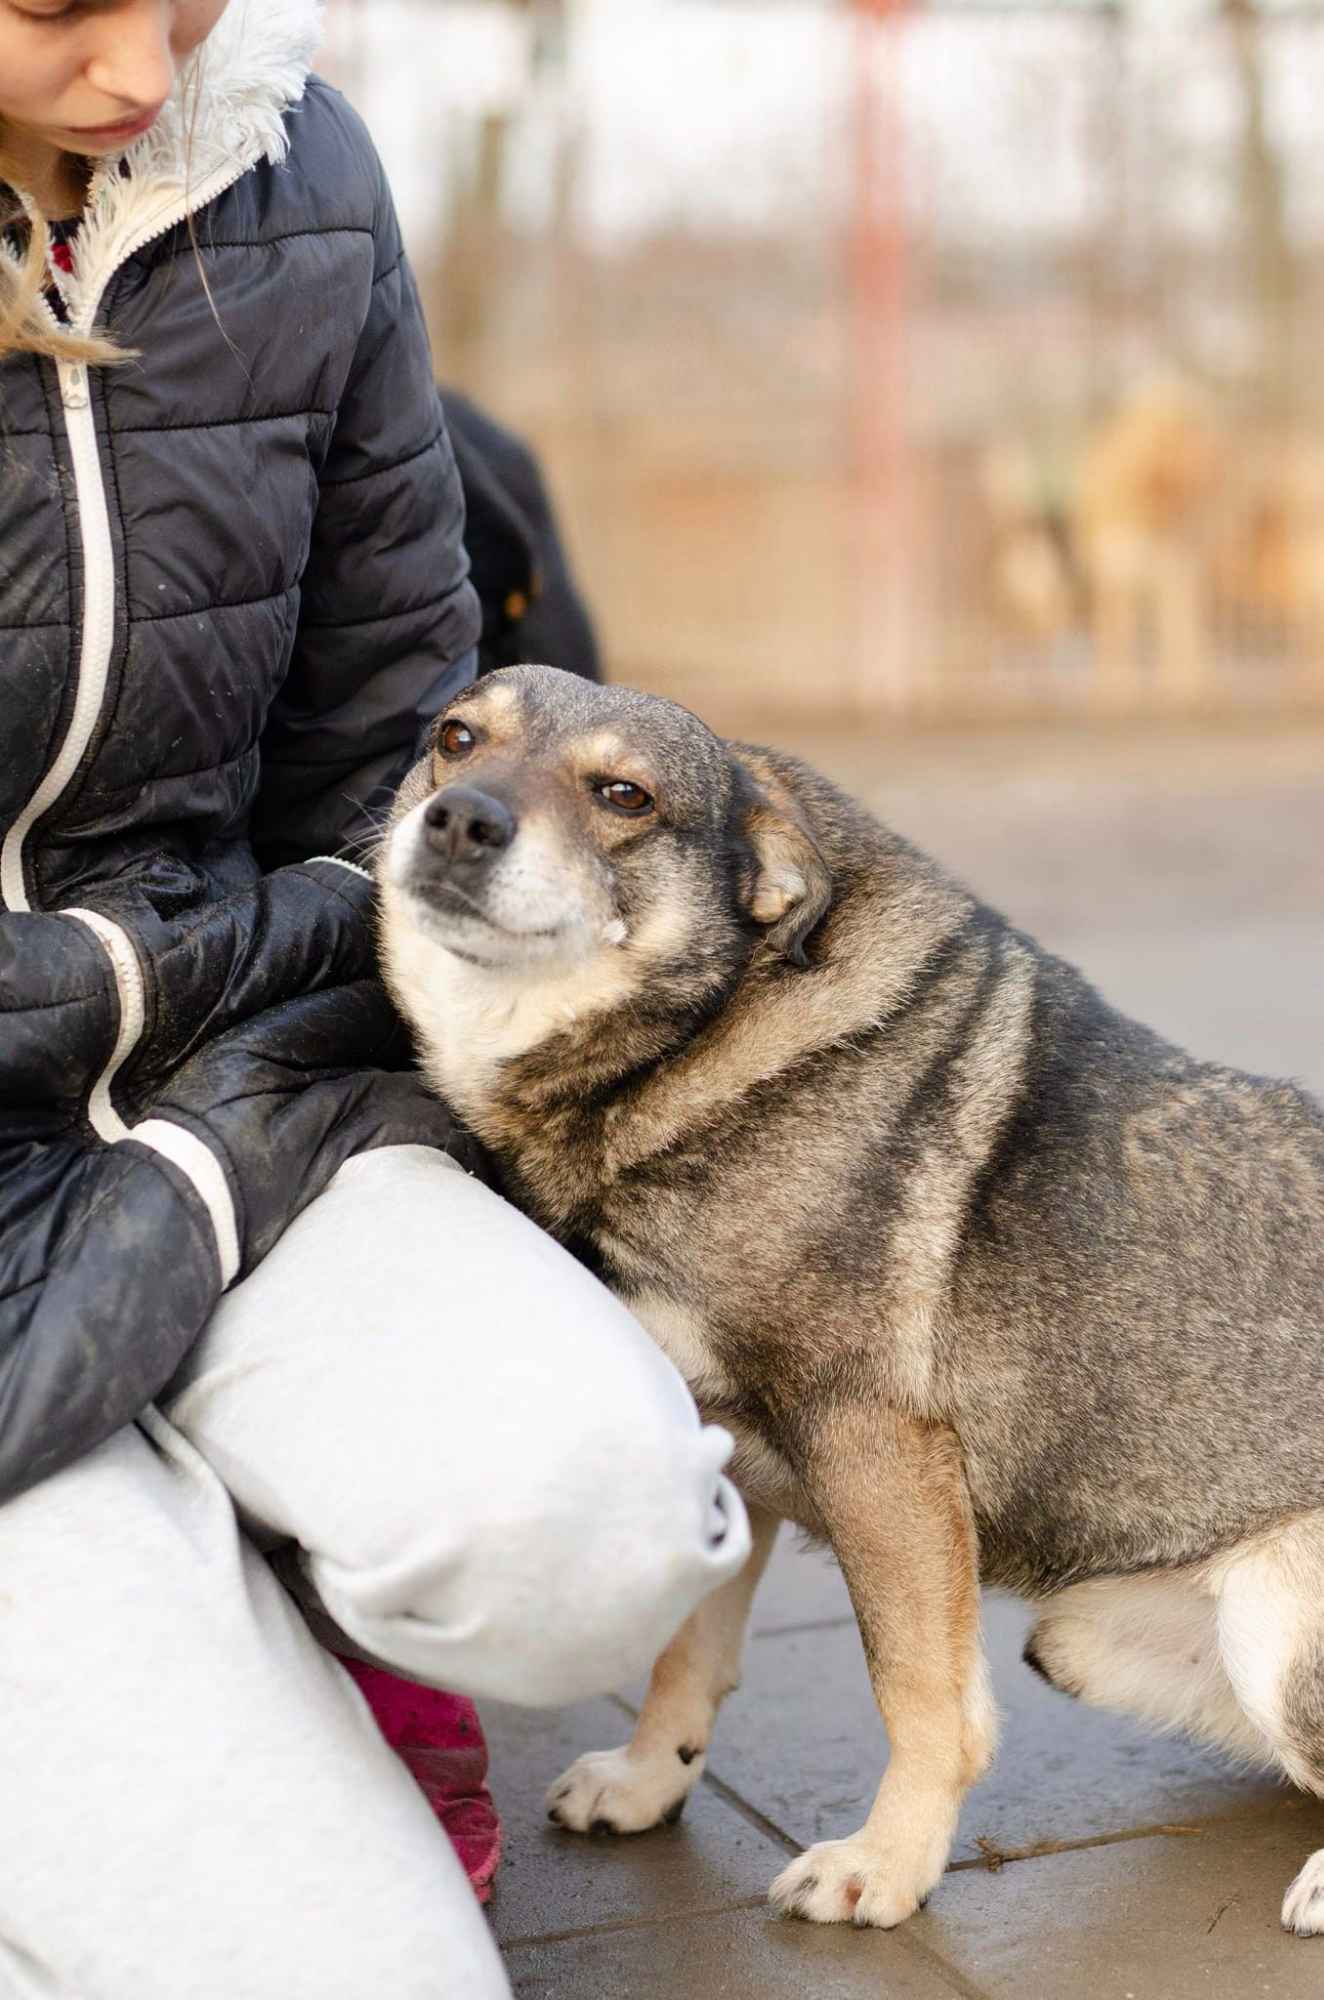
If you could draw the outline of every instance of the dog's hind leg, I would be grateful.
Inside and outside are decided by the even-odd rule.
[[[964,1790],[985,1769],[993,1751],[994,1714],[982,1663],[976,1541],[958,1441],[949,1430],[854,1402],[823,1417],[810,1440],[802,1476],[846,1577],[859,1622],[873,1688],[890,1739],[891,1757],[867,1823],[850,1838],[816,1844],[787,1868],[772,1886],[772,1901],[782,1912],[822,1922],[847,1921],[889,1929],[913,1913],[938,1881],[945,1867]]]
[[[1241,1705],[1291,1779],[1305,1790],[1324,1797],[1324,1514],[1313,1513],[1260,1540],[1221,1566],[1217,1581],[1220,1645],[1226,1669]],[[1305,1937],[1324,1933],[1324,1848],[1311,1856],[1287,1890],[1282,1910],[1283,1927]]]
[[[1273,1753],[1240,1704],[1227,1673],[1220,1650],[1218,1601],[1207,1571],[1195,1568],[1093,1579],[1066,1588],[1046,1603],[1025,1647],[1024,1660],[1052,1686],[1091,1705],[1135,1715],[1157,1728],[1180,1730],[1251,1762],[1272,1763]]]
[[[745,1632],[755,1590],[773,1549],[781,1517],[750,1504],[751,1554],[743,1569],[704,1601],[688,1618],[656,1663],[630,1745],[580,1757],[549,1790],[546,1803],[553,1822],[569,1830],[599,1834],[634,1834],[676,1819],[703,1772],[713,1725],[722,1700],[739,1684]]]

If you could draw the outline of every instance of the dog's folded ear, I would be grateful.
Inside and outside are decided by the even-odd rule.
[[[790,788],[767,760],[755,753],[731,747],[740,782],[737,789],[742,835],[750,856],[742,899],[753,920],[766,927],[770,947],[799,967],[809,966],[804,944],[830,906],[833,890],[832,873],[813,835],[808,819]]]

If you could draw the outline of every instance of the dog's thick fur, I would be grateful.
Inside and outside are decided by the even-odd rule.
[[[551,1793],[552,1817],[574,1829],[637,1831],[675,1813],[701,1772],[717,1706],[737,1679],[744,1617],[781,1517],[830,1542],[847,1578],[892,1751],[865,1828],[807,1851],[773,1885],[779,1907],[818,1920],[894,1925],[922,1903],[944,1869],[963,1791],[988,1766],[996,1727],[979,1643],[978,1580],[1013,1588],[1044,1606],[1027,1657],[1061,1689],[1206,1737],[1324,1793],[1324,1114],[1301,1090],[1195,1061],[1107,1006],[1073,968],[1043,952],[830,784],[791,758],[722,741],[673,704],[534,667],[494,675],[457,699],[400,795],[380,864],[386,977],[417,1032],[427,1074],[498,1157],[513,1198],[600,1271],[680,1366],[705,1413],[735,1436],[734,1475],[752,1507],[757,1552],[744,1575],[699,1609],[661,1658],[631,1746],[580,1760]],[[1324,1852],[1289,1889],[1283,1921],[1306,1934],[1324,1928]]]

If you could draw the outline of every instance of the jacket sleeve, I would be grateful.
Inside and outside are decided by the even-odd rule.
[[[141,1148],[98,1145],[82,1123],[81,1106],[115,1045],[117,1010],[109,964],[90,933],[59,915],[0,915],[0,1503],[70,1461],[133,1419],[176,1369],[221,1292],[221,1272],[204,1205],[178,1171]]]
[[[374,261],[370,290],[320,476],[319,497],[302,588],[300,620],[290,671],[268,720],[263,745],[263,777],[253,824],[253,841],[266,868],[320,854],[363,853],[398,782],[418,754],[429,724],[451,695],[474,677],[481,612],[469,580],[462,489],[435,385],[421,307],[380,163],[351,111],[334,101],[345,144],[373,181]]]
[[[72,1462],[136,1418],[174,1373],[221,1295],[222,1276],[204,1205],[175,1167],[137,1146],[90,1147],[68,1137],[36,1148],[0,1146],[0,1503]]]
[[[369,888],[347,876],[345,899],[327,894],[322,871],[298,871],[262,884],[227,956],[221,949],[231,914],[222,906],[162,955],[162,1003],[170,1014],[196,986],[193,947],[220,962],[202,1018],[181,1017],[176,1052],[186,1058],[164,1078],[145,1075],[122,1107],[133,1123],[126,1136],[104,1143],[82,1116],[88,1093],[113,1054],[119,1018],[109,961],[85,927],[57,914],[0,914],[0,1504],[76,1460],[136,1418],[172,1378],[232,1278],[246,1274],[353,1153],[381,1146],[419,1143],[448,1152],[470,1171],[485,1172],[481,1157],[438,1099],[414,1075],[398,1072],[402,1026],[372,969]],[[278,992],[281,975],[296,990],[283,1001]],[[197,1175],[198,1160],[211,1160],[213,1173]]]

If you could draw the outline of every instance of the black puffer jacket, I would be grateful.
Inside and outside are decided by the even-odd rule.
[[[135,1416],[167,1382],[229,1282],[252,1266],[354,1150],[408,1139],[461,1149],[448,1115],[407,1072],[409,1049],[373,973],[369,881],[331,856],[361,838],[365,814],[409,764],[428,718],[471,673],[479,620],[462,544],[462,502],[408,266],[377,158],[359,122],[335,92],[304,77],[316,23],[309,0],[230,9],[212,38],[189,141],[195,225],[215,317],[183,218],[184,113],[177,101],[127,160],[95,180],[65,303],[75,326],[101,325],[142,358],[112,371],[12,357],[0,366],[0,1499],[69,1462]]]

